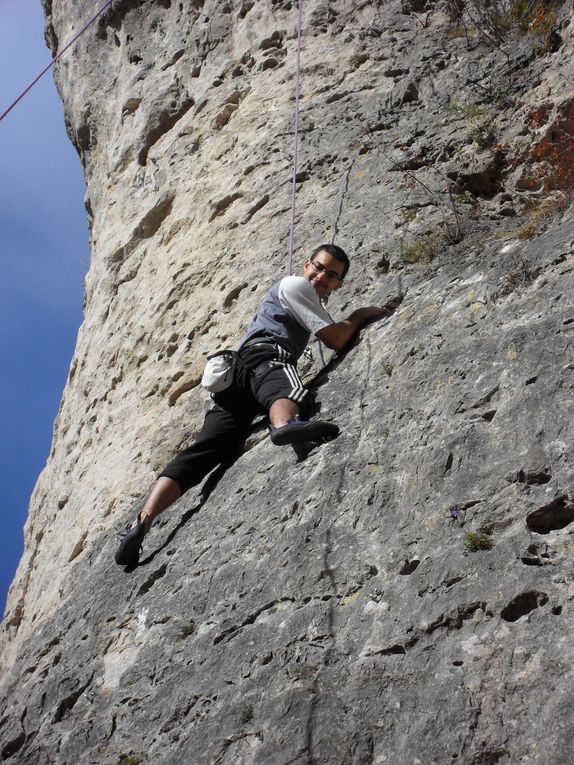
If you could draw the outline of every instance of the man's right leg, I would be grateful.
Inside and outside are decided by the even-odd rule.
[[[146,534],[149,530],[155,517],[172,504],[183,494],[179,484],[174,480],[166,476],[160,476],[158,479],[141,512],[145,515],[144,523]]]
[[[244,409],[237,413],[215,405],[206,415],[202,429],[193,444],[181,452],[162,470],[154,487],[142,510],[150,519],[146,523],[146,532],[155,518],[190,488],[198,484],[217,466],[232,459],[241,449],[249,433],[250,426],[254,416]]]
[[[247,437],[254,414],[249,405],[239,409],[237,414],[226,410],[216,405],[207,413],[201,432],[193,444],[175,457],[164,469],[160,475],[138,518],[134,522],[131,529],[123,537],[115,556],[116,564],[134,566],[138,564],[141,544],[144,536],[149,530],[154,519],[191,487],[198,484],[219,464],[229,462],[239,453]]]

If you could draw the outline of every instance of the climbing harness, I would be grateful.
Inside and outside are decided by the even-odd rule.
[[[302,24],[302,10],[303,0],[299,0],[298,4],[297,23],[297,44],[296,67],[295,105],[294,120],[294,144],[293,163],[292,186],[291,215],[291,219],[289,241],[289,275],[293,274],[293,258],[296,202],[296,184],[298,161],[298,145],[299,123],[300,101],[301,48]]]
[[[50,62],[17,98],[10,105],[0,116],[0,123],[19,102],[34,86],[41,78],[62,56],[78,39],[97,19],[108,7],[112,5],[113,0],[108,0],[96,13]]]

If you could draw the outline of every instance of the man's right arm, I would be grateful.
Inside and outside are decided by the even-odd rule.
[[[371,306],[355,310],[349,317],[341,321],[328,325],[315,334],[328,348],[335,350],[341,350],[354,336],[361,327],[371,319],[376,319],[391,315],[392,310],[384,306]]]

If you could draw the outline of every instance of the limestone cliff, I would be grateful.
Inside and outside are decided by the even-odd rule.
[[[572,631],[574,523],[571,440],[574,214],[570,205],[574,152],[573,26],[570,3],[306,0],[303,7],[301,158],[298,176],[296,242],[298,263],[315,244],[335,239],[353,256],[349,281],[329,307],[336,316],[404,292],[405,299],[393,318],[366,328],[352,348],[332,359],[315,346],[303,370],[317,391],[322,413],[343,427],[339,439],[307,454],[272,447],[259,425],[241,458],[223,475],[184,496],[149,535],[141,566],[129,574],[111,563],[117,537],[163,464],[197,432],[207,402],[198,384],[206,353],[235,343],[268,286],[285,271],[290,206],[296,7],[292,0],[117,0],[59,64],[54,75],[66,109],[67,128],[85,167],[93,260],[85,284],[85,315],[55,428],[52,451],[32,497],[24,552],[3,621],[1,759],[9,764],[247,763],[553,763],[570,763],[574,708]],[[47,40],[54,52],[86,21],[78,3],[45,0]]]

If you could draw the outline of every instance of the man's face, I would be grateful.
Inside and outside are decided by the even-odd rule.
[[[307,259],[304,264],[304,276],[314,288],[320,298],[328,297],[332,292],[340,288],[342,285],[341,277],[344,270],[344,264],[325,251],[321,250],[312,260]]]

